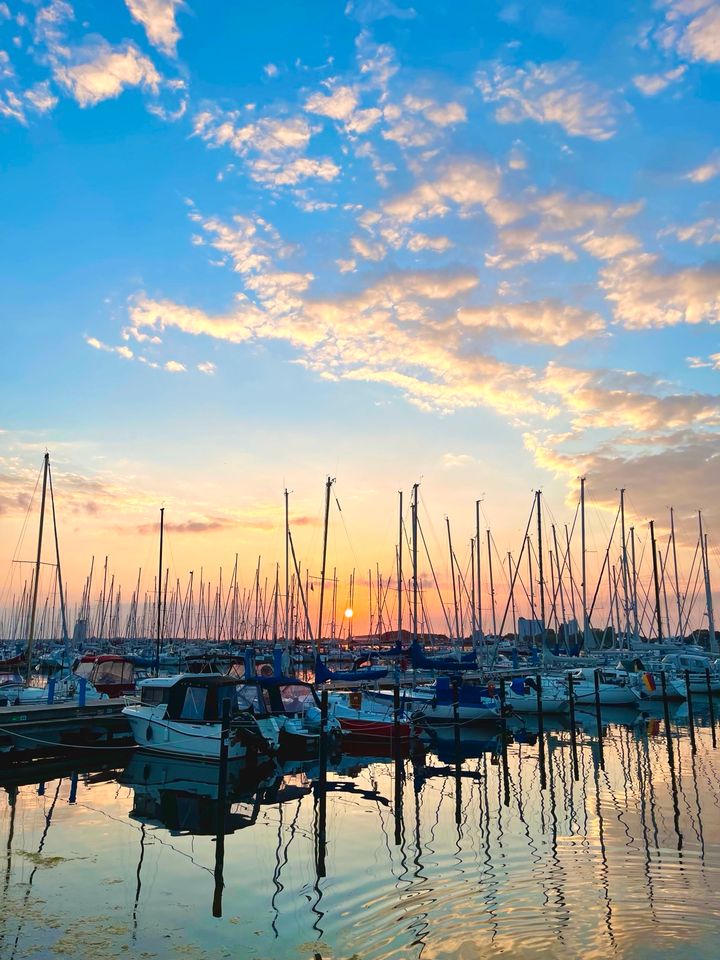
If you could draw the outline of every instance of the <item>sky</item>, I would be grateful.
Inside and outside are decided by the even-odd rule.
[[[335,476],[329,562],[340,570],[394,569],[398,492],[421,482],[422,509],[441,577],[447,578],[446,514],[463,558],[474,530],[477,498],[502,556],[518,550],[536,488],[560,526],[573,519],[580,475],[586,475],[594,558],[602,557],[621,487],[627,488],[629,519],[644,542],[650,517],[665,537],[672,504],[687,578],[701,507],[711,542],[719,534],[720,384],[720,143],[720,4],[711,0],[587,3],[348,0],[256,4],[210,0],[0,0],[0,569],[6,597],[21,584],[34,550],[38,472],[45,449],[51,451],[66,579],[77,597],[92,556],[105,557],[129,589],[140,565],[148,576],[156,563],[158,510],[164,504],[174,574],[238,562],[247,584],[260,554],[268,565],[283,557],[283,490],[288,487],[299,555],[310,570],[319,571],[324,481]],[[710,568],[720,584],[717,547]]]

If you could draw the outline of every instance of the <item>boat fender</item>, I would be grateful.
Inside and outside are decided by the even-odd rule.
[[[493,697],[495,693],[495,685],[493,681],[489,681],[487,685],[487,690],[489,697]]]
[[[146,739],[150,742],[153,738],[153,733],[152,726],[148,725],[146,733]]]

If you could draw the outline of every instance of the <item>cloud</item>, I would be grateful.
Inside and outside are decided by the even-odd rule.
[[[295,185],[307,179],[317,179],[328,182],[333,180],[340,174],[340,169],[335,162],[328,158],[317,158],[299,157],[293,160],[285,162],[259,159],[250,162],[249,168],[252,179],[260,183],[275,186],[282,186]]]
[[[239,521],[235,519],[224,517],[213,517],[205,519],[192,519],[180,522],[166,520],[163,525],[165,533],[180,534],[203,534],[219,532],[236,527]],[[136,526],[136,532],[141,535],[157,535],[158,527],[157,523],[146,523]]]
[[[720,422],[720,397],[716,395],[698,394],[668,394],[656,381],[625,372],[606,370],[579,370],[552,361],[546,368],[544,381],[538,385],[539,392],[557,397],[571,417],[574,430],[602,429],[648,431],[674,430],[689,426],[717,426]]]
[[[580,136],[600,141],[610,139],[616,133],[617,117],[624,105],[619,104],[611,94],[582,78],[578,64],[574,62],[557,62],[545,64],[528,63],[522,68],[511,68],[499,63],[492,64],[489,69],[478,71],[475,80],[485,101],[499,103],[495,116],[499,123],[517,123],[529,119],[539,123],[557,123],[571,136]]]
[[[698,246],[720,242],[720,221],[715,218],[706,218],[691,224],[682,226],[676,225],[667,227],[660,231],[658,236],[673,236],[681,242],[690,242]]]
[[[209,361],[205,361],[197,364],[197,370],[203,374],[211,376],[215,374],[217,370],[216,364]]]
[[[487,307],[475,307],[461,308],[458,312],[458,320],[466,327],[498,330],[515,336],[527,342],[551,344],[557,346],[564,346],[576,340],[601,334],[605,329],[605,322],[599,314],[568,305],[554,299],[514,304],[503,304]]]
[[[278,66],[272,63],[267,63],[263,68],[264,73],[270,78],[273,78],[277,76],[279,72]]]
[[[55,63],[54,72],[56,80],[74,97],[81,107],[93,105],[103,100],[118,97],[127,87],[142,87],[158,93],[160,76],[152,63],[133,43],[126,41],[115,47],[102,38],[90,39],[71,52],[70,63]]]
[[[642,94],[646,96],[655,96],[670,85],[683,77],[687,70],[687,65],[680,65],[679,67],[657,74],[644,74],[633,76],[633,83]]]
[[[640,244],[637,238],[629,234],[623,233],[606,235],[598,234],[592,231],[577,238],[581,246],[594,257],[603,260],[613,259],[635,251],[639,248]]]
[[[460,215],[469,215],[475,208],[487,206],[497,194],[500,186],[500,174],[495,166],[475,161],[458,161],[447,164],[436,178],[419,184],[410,191],[383,204],[383,213],[402,223],[444,216],[451,210],[452,206],[456,206]]]
[[[176,46],[181,34],[175,21],[176,10],[183,5],[183,0],[124,0],[133,19],[143,26],[151,44],[170,56],[176,56]]]
[[[714,153],[705,163],[700,165],[687,173],[684,178],[694,183],[699,184],[707,182],[720,174],[720,153]]]
[[[32,106],[36,110],[41,113],[47,112],[53,109],[58,103],[58,98],[51,92],[49,81],[40,81],[26,91],[25,98]]]
[[[432,237],[422,233],[413,233],[407,241],[407,248],[413,252],[430,251],[438,253],[442,253],[452,248],[455,244],[446,236],[440,236]]]
[[[309,112],[325,116],[338,121],[348,121],[355,111],[358,104],[358,94],[354,87],[343,85],[332,88],[330,94],[316,93],[308,98],[305,103],[305,109]]]
[[[697,324],[705,322],[712,324],[720,323],[720,264],[711,262],[699,266],[675,267],[663,263],[654,255],[645,253],[621,258],[610,262],[599,274],[599,285],[604,290],[606,298],[613,303],[615,318],[629,329],[672,326],[680,323]]]
[[[617,510],[618,490],[625,487],[633,498],[641,498],[645,516],[661,519],[667,517],[669,504],[675,507],[679,538],[683,541],[683,527],[691,532],[684,538],[688,544],[695,544],[697,528],[697,509],[702,506],[706,521],[715,526],[720,521],[716,493],[720,475],[720,434],[686,429],[647,438],[642,448],[600,447],[575,453],[564,450],[563,446],[529,434],[524,437],[526,446],[533,455],[536,465],[565,480],[570,499],[575,500],[577,496],[577,476],[587,475],[588,489],[593,502],[612,511]]]
[[[444,469],[450,469],[469,466],[477,462],[473,456],[464,453],[458,454],[447,452],[442,455],[441,462],[441,467]]]
[[[661,47],[667,51],[671,51],[691,62],[707,62],[714,63],[720,61],[720,9],[715,0],[660,0],[666,10],[664,21],[655,31],[654,36]]]
[[[125,359],[133,359],[134,355],[133,351],[125,345],[113,346],[107,344],[94,337],[86,336],[85,340],[88,345],[94,349],[105,352],[115,353]]]
[[[243,123],[240,111],[222,111],[214,105],[196,114],[193,123],[193,133],[207,143],[215,147],[226,146],[239,156],[245,157],[252,153],[258,153],[268,158],[303,151],[309,143],[313,130],[305,117],[265,117]]]
[[[383,259],[386,253],[386,248],[383,244],[370,242],[361,237],[356,236],[351,238],[350,243],[353,251],[359,256],[365,259],[377,262]]]
[[[403,20],[415,19],[416,11],[411,7],[400,7],[391,0],[348,0],[345,7],[345,14],[363,24],[390,17]]]
[[[186,372],[186,365],[174,360],[170,360],[165,363],[163,368],[167,371],[173,373],[179,373]]]

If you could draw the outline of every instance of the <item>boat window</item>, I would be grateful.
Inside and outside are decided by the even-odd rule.
[[[238,688],[238,702],[240,710],[250,710],[256,713],[258,712],[258,694],[256,685],[244,685]]]
[[[149,705],[155,705],[163,703],[168,703],[169,695],[169,688],[157,686],[143,686],[141,689],[141,703]]]
[[[300,685],[288,685],[281,687],[281,694],[284,710],[288,713],[296,713],[303,712],[308,707],[312,705],[313,701],[311,688]]]
[[[205,716],[205,707],[208,691],[206,687],[200,687],[188,686],[185,692],[185,696],[181,713],[181,718],[185,720],[203,720]]]

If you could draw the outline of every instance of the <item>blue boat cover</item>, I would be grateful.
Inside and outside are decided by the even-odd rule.
[[[347,671],[331,671],[321,659],[318,655],[315,664],[315,682],[318,683],[334,680],[346,682],[353,681],[378,680],[387,676],[389,670],[382,668],[363,669]]]

